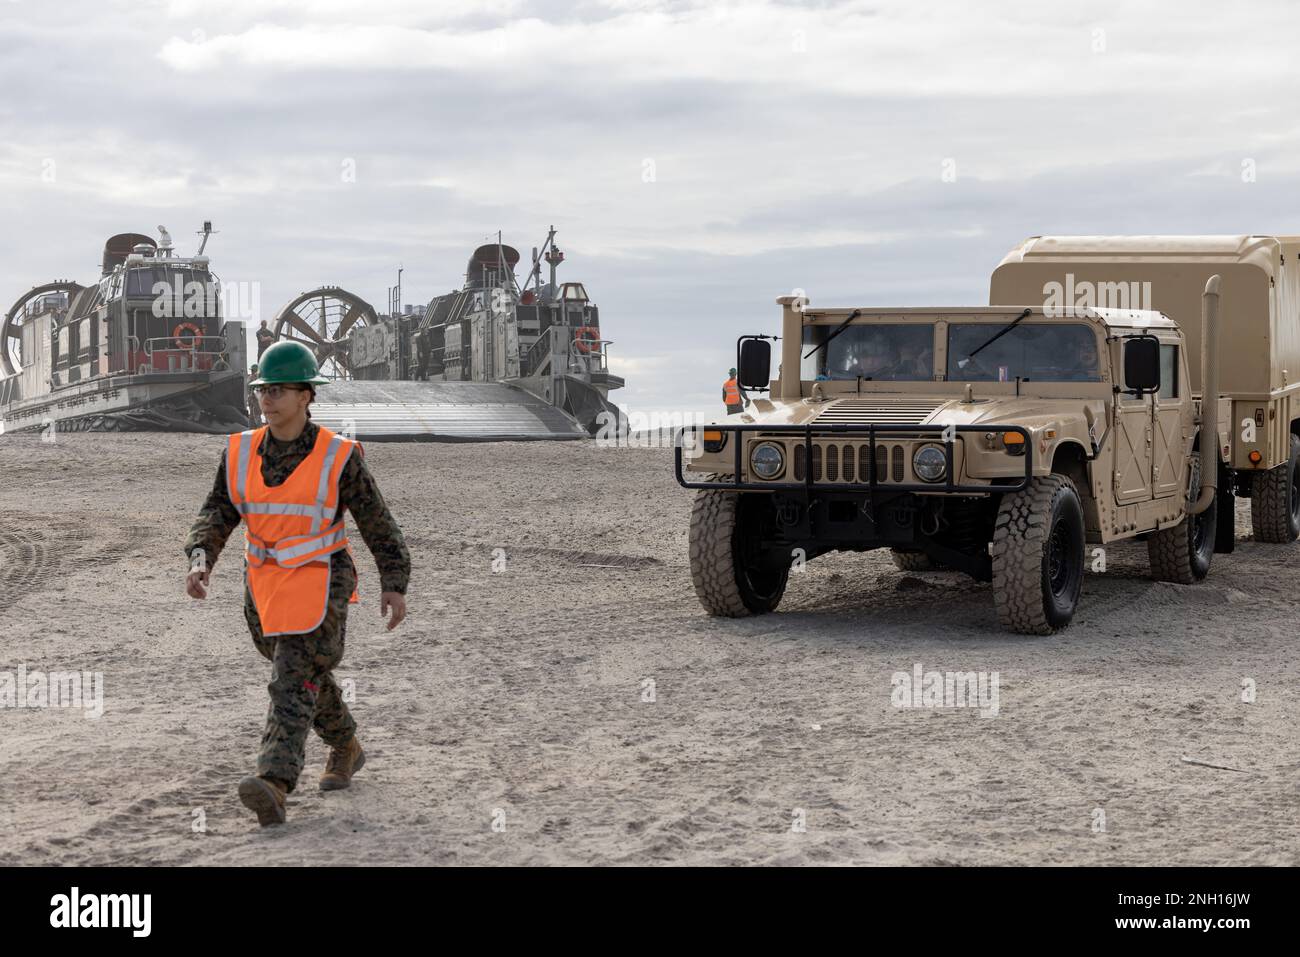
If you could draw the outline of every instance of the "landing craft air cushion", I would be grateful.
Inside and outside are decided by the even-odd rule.
[[[555,244],[553,226],[540,250],[533,249],[532,269],[521,285],[513,275],[519,252],[500,241],[479,246],[469,257],[462,288],[433,298],[425,308],[402,307],[390,290],[389,315],[380,315],[359,296],[331,286],[300,295],[276,315],[275,336],[299,340],[313,350],[330,384],[319,389],[313,420],[364,439],[464,441],[518,439],[577,439],[619,427],[626,418],[608,399],[609,391],[623,387],[624,379],[610,372],[607,354],[612,341],[602,337],[598,310],[581,282],[557,282],[556,269],[566,256]],[[549,265],[550,282],[542,283],[542,263]]]
[[[100,279],[88,286],[64,280],[36,287],[21,296],[4,316],[0,339],[0,431],[41,430],[65,431],[166,430],[226,433],[248,427],[244,394],[246,353],[243,322],[222,320],[219,283],[204,252],[212,227],[205,222],[200,248],[193,257],[176,256],[166,230],[160,227],[161,241],[134,232],[111,236],[104,248]]]

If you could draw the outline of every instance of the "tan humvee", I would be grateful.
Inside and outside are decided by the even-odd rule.
[[[1224,414],[1230,423],[1228,465],[1220,482],[1219,551],[1232,550],[1233,493],[1250,498],[1254,538],[1259,541],[1286,543],[1300,536],[1300,237],[1243,236],[1118,236],[1032,237],[1013,249],[991,275],[991,304],[1041,303],[1048,307],[1103,306],[1159,310],[1184,326],[1190,351],[1200,350],[1200,297],[1209,276],[1220,275],[1225,309],[1219,355],[1219,389],[1231,407]],[[1201,393],[1199,370],[1192,366],[1192,392]]]
[[[1085,570],[1085,544],[1145,537],[1155,577],[1189,584],[1205,577],[1212,557],[1216,530],[1215,484],[1227,439],[1228,421],[1217,422],[1218,403],[1194,396],[1192,383],[1205,379],[1214,397],[1217,279],[1205,286],[1205,352],[1194,357],[1185,328],[1168,316],[1149,310],[1085,308],[1058,316],[1038,305],[964,308],[812,309],[805,300],[783,296],[781,368],[770,382],[770,348],[759,336],[742,339],[739,364],[742,388],[769,392],[744,411],[684,437],[676,453],[678,481],[698,491],[690,528],[690,559],[696,592],[710,615],[740,616],[771,611],[782,598],[791,565],[831,551],[891,548],[900,568],[946,567],[992,582],[998,617],[1008,629],[1048,634],[1071,621]],[[1223,435],[1200,443],[1202,415]]]

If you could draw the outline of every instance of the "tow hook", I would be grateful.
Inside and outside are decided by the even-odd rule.
[[[800,508],[798,504],[793,502],[785,502],[778,507],[775,514],[775,519],[778,525],[785,527],[791,527],[798,524],[800,515]]]

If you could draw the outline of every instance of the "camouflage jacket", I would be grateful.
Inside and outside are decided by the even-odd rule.
[[[364,461],[364,456],[359,446],[357,452],[348,458],[339,479],[339,518],[344,507],[350,512],[363,540],[374,557],[380,576],[382,590],[405,594],[410,574],[410,556],[402,535]],[[209,569],[213,568],[227,540],[242,519],[229,498],[226,467],[226,451],[223,447],[214,484],[185,542],[185,555],[191,556],[195,548],[203,548]],[[258,451],[262,456],[262,478],[268,486],[280,486],[311,451],[320,427],[309,421],[297,439],[286,442],[277,441],[268,430]],[[333,559],[351,564],[348,552],[334,552]]]

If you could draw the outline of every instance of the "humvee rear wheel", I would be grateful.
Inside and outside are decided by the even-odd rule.
[[[992,553],[993,594],[999,619],[1003,627],[1024,634],[1049,634],[1067,625],[1073,616],[1081,589],[1084,565],[1084,518],[1079,495],[1072,481],[1061,474],[1034,478],[1026,489],[1003,496],[995,524]]]
[[[1272,543],[1289,543],[1300,537],[1300,437],[1293,434],[1290,438],[1290,452],[1288,462],[1276,468],[1254,474],[1251,495],[1251,510],[1254,539],[1258,541]]]
[[[1191,585],[1204,579],[1208,573],[1215,548],[1218,500],[1217,494],[1209,508],[1198,515],[1188,515],[1176,526],[1155,531],[1148,535],[1147,541],[1152,577],[1158,580]],[[1192,460],[1188,501],[1190,505],[1199,497],[1201,472],[1199,458]]]
[[[777,568],[762,565],[759,554],[758,521],[747,521],[750,506],[739,493],[705,489],[698,491],[693,505],[689,535],[689,551],[692,580],[701,605],[711,616],[736,617],[767,613],[775,609],[781,600],[788,580],[789,563]],[[720,475],[711,480],[725,481],[730,477]]]

